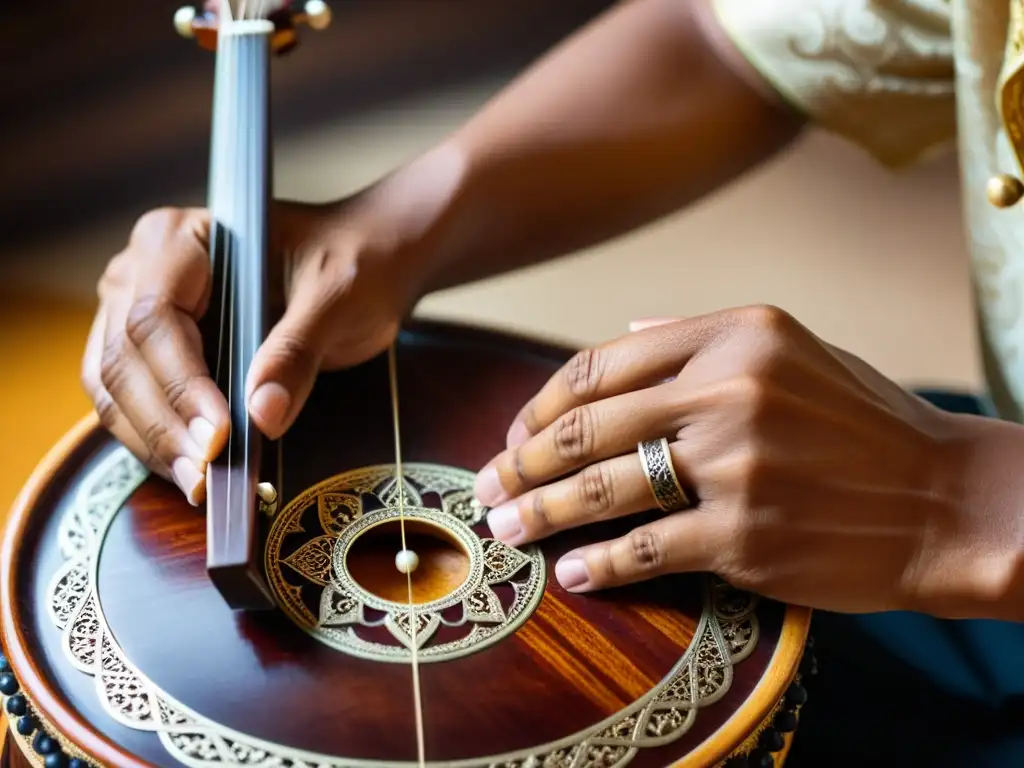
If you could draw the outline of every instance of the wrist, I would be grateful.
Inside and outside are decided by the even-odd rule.
[[[1024,427],[996,419],[960,414],[944,414],[944,427],[934,463],[936,493],[943,501],[944,512],[933,522],[927,536],[931,539],[930,552],[922,557],[929,564],[918,584],[917,597],[924,611],[951,618],[983,618],[1024,621],[1024,471]]]
[[[444,143],[416,159],[344,203],[342,207],[346,230],[358,229],[360,258],[364,263],[371,262],[400,295],[399,301],[407,312],[425,294],[434,289],[439,275],[452,258],[457,214],[466,185],[466,163],[460,150],[453,143]]]

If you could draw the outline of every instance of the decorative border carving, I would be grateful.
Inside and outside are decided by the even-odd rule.
[[[102,541],[116,513],[148,474],[126,449],[118,448],[90,473],[73,504],[60,522],[59,539],[64,562],[51,580],[49,606],[51,618],[63,634],[63,646],[70,663],[95,680],[97,694],[106,712],[117,722],[129,728],[155,733],[170,755],[181,764],[193,768],[412,768],[416,763],[357,760],[302,751],[275,744],[230,729],[194,711],[169,696],[137,669],[122,651],[105,620],[96,585]],[[734,666],[747,658],[758,644],[757,597],[740,592],[717,580],[709,579],[705,591],[705,608],[690,647],[663,681],[640,699],[604,721],[558,741],[520,752],[445,763],[450,768],[619,768],[626,765],[640,749],[662,746],[681,738],[692,726],[699,710],[721,699],[731,687]]]
[[[510,635],[530,617],[544,595],[545,561],[538,546],[517,550],[491,538],[481,539],[470,527],[480,523],[488,510],[473,499],[473,473],[432,464],[408,463],[403,468],[403,505],[400,511],[394,466],[385,465],[363,468],[339,474],[301,493],[275,516],[265,550],[265,570],[281,609],[303,631],[332,648],[362,658],[388,662],[411,663],[414,634],[419,663],[448,661],[479,651]],[[363,589],[347,569],[347,554],[359,536],[376,526],[401,517],[439,526],[455,538],[469,558],[469,576],[453,593],[409,611],[408,605],[387,601]],[[377,642],[359,635],[359,628],[385,627],[396,643]],[[439,627],[466,627],[463,635],[442,643],[430,644]],[[492,587],[503,584],[511,587],[513,596],[506,607]],[[423,497],[432,492],[441,498],[441,509],[426,508]],[[287,546],[293,534],[307,534],[307,540],[291,552]],[[319,590],[318,609],[312,609],[302,593]],[[317,531],[305,531],[302,518],[310,519],[314,505]],[[296,585],[286,577],[286,569],[302,577],[305,583]],[[368,617],[370,610],[380,616]],[[415,617],[416,631],[410,629]]]

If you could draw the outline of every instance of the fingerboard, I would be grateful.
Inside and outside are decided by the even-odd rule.
[[[269,102],[270,37],[274,25],[264,20],[223,21],[220,31],[216,58],[210,174],[209,205],[212,221],[210,244],[213,284],[209,317],[215,326],[207,345],[211,373],[229,404],[231,428],[226,449],[209,467],[207,477],[207,569],[211,579],[233,610],[272,609],[273,603],[259,564],[259,508],[257,490],[266,450],[261,433],[248,415],[246,378],[255,355],[268,330],[268,219],[272,180]]]

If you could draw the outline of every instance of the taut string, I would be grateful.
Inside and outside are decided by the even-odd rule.
[[[402,552],[407,552],[404,504],[405,500],[404,479],[400,433],[397,362],[397,340],[389,349],[389,382],[391,395],[395,448],[396,485],[398,493]],[[412,667],[414,707],[418,760],[419,767],[425,766],[425,741],[419,671],[418,664],[417,620],[412,585],[412,568],[406,570],[408,593],[408,602],[410,625],[410,635],[412,650]]]

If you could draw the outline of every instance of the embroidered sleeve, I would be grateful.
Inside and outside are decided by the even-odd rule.
[[[819,126],[859,144],[887,166],[909,165],[953,142],[956,130],[953,42],[951,38],[950,0],[712,0],[718,20],[742,53],[781,94]]]

